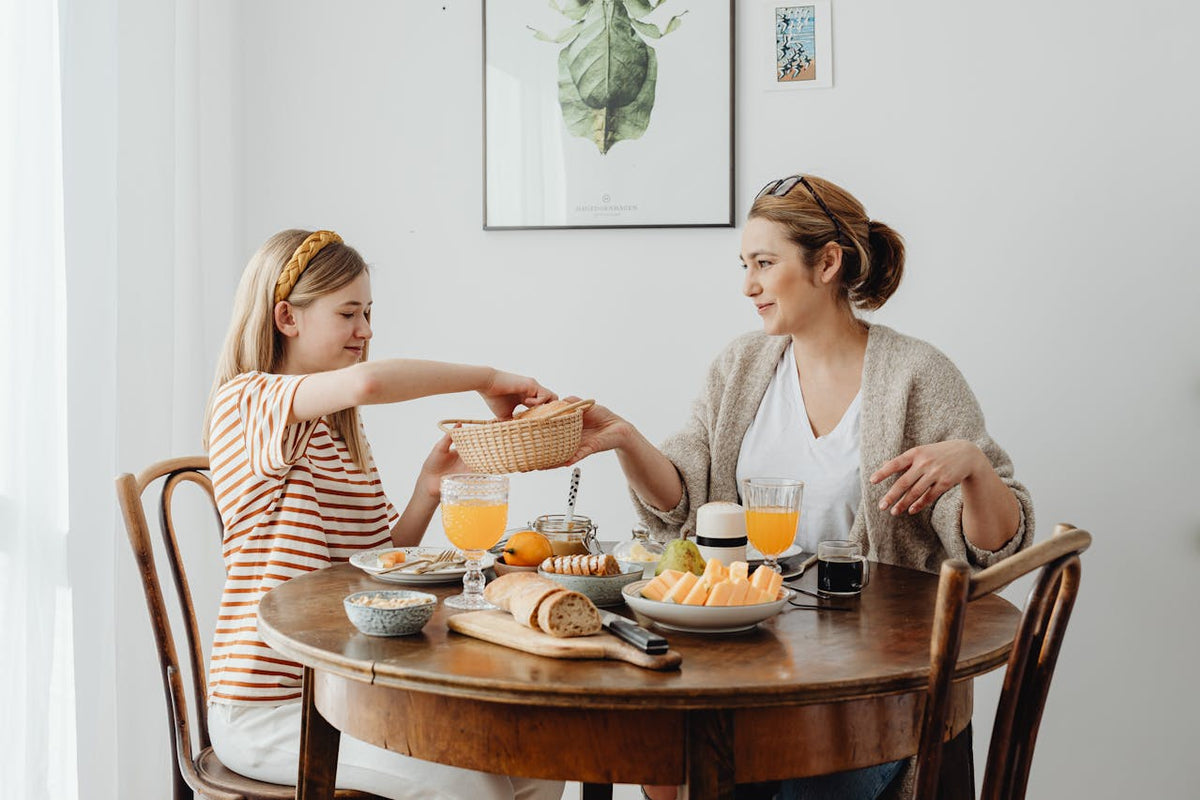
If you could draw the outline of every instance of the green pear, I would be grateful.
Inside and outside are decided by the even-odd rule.
[[[663,554],[656,569],[656,575],[667,569],[672,569],[684,572],[690,571],[697,575],[703,575],[705,562],[697,546],[693,541],[685,539],[676,539],[667,543]]]

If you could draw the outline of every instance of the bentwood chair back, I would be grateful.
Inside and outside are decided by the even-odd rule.
[[[933,800],[936,795],[943,744],[947,731],[947,702],[961,643],[964,620],[970,602],[1003,588],[1020,577],[1040,569],[1026,602],[1009,657],[992,733],[980,800],[1022,800],[1025,796],[1033,750],[1056,661],[1077,594],[1080,580],[1080,554],[1089,547],[1092,535],[1069,524],[1059,524],[1052,537],[973,575],[965,562],[954,558],[942,564],[931,643],[931,670],[914,782],[916,800]]]
[[[196,456],[159,461],[135,476],[126,472],[116,479],[117,492],[130,544],[138,566],[158,652],[172,747],[174,800],[198,796],[215,800],[290,800],[295,797],[296,788],[249,779],[226,768],[212,751],[207,722],[207,685],[205,664],[191,591],[173,516],[174,490],[187,481],[197,485],[205,493],[215,514],[217,509],[206,457]],[[182,637],[173,629],[156,560],[156,548],[143,507],[143,493],[158,480],[163,478],[159,496],[159,550],[169,569],[183,629]],[[190,693],[185,691],[178,651],[185,651],[191,677]],[[382,800],[368,793],[338,790],[335,796],[347,800]],[[211,545],[219,556],[223,538],[221,522],[218,513]]]

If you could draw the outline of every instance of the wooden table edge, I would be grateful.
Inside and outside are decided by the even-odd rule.
[[[530,688],[527,683],[507,683],[459,677],[452,679],[433,674],[411,674],[390,670],[388,664],[328,658],[326,650],[297,644],[274,630],[260,618],[259,631],[264,641],[284,656],[315,670],[371,684],[409,691],[463,697],[505,704],[616,710],[645,707],[649,698],[656,708],[683,710],[809,705],[910,693],[924,690],[928,684],[928,669],[916,670],[904,677],[888,676],[876,684],[860,681],[850,684],[831,684],[818,691],[806,691],[802,700],[796,700],[794,691],[760,691],[749,693],[742,687],[723,687],[676,697],[663,694],[661,687],[642,691],[626,689],[603,690],[591,689],[585,695],[575,686]],[[1007,646],[959,664],[955,671],[954,682],[972,679],[1006,664],[1011,646]]]

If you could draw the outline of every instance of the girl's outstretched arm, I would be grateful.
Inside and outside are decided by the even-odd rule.
[[[410,359],[388,359],[361,363],[342,369],[309,374],[297,388],[288,419],[289,424],[322,417],[354,406],[400,402],[432,395],[472,391],[478,391],[498,418],[508,418],[519,403],[532,406],[556,399],[556,395],[531,378],[515,375],[489,367]]]

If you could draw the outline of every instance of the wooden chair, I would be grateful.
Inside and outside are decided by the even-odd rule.
[[[158,462],[135,476],[126,472],[116,479],[117,491],[130,544],[137,562],[158,651],[166,702],[174,765],[173,798],[177,800],[198,796],[215,800],[290,800],[296,796],[296,787],[262,782],[245,777],[226,768],[212,751],[206,716],[207,700],[206,671],[191,592],[175,529],[172,506],[175,489],[186,481],[201,487],[217,510],[206,457],[185,457]],[[169,565],[187,642],[178,642],[187,652],[191,677],[191,699],[185,695],[176,643],[156,563],[154,546],[142,504],[142,495],[150,485],[164,477],[159,500],[161,551]],[[382,800],[373,794],[339,789],[335,796],[344,800]],[[213,546],[219,549],[222,542],[222,526],[218,514]],[[198,740],[194,747],[192,737],[193,717]]]
[[[947,734],[946,707],[961,640],[968,603],[1003,588],[1023,575],[1041,569],[1029,596],[1013,644],[995,718],[980,800],[1022,800],[1025,794],[1033,750],[1050,682],[1080,582],[1080,555],[1091,544],[1091,535],[1068,524],[1059,524],[1052,537],[973,575],[963,560],[948,560],[942,564],[931,644],[931,669],[914,785],[915,800],[933,800],[937,794],[943,744]]]

